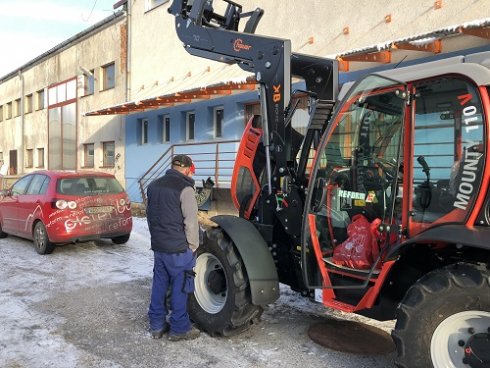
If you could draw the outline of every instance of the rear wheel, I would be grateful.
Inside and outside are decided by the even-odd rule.
[[[9,235],[2,230],[2,225],[0,221],[0,238],[4,238],[8,236]]]
[[[490,272],[485,268],[467,264],[457,264],[429,273],[410,288],[399,307],[397,323],[392,335],[397,346],[398,356],[395,362],[398,367],[428,367],[441,368],[486,367],[490,366]]]
[[[52,253],[54,249],[54,244],[49,241],[48,235],[45,227],[42,222],[38,221],[35,225],[33,233],[33,239],[36,250],[39,254],[43,255]]]
[[[122,236],[116,237],[111,239],[114,244],[126,244],[130,237],[130,234],[127,234]]]
[[[196,266],[195,291],[189,298],[189,311],[191,319],[203,330],[213,336],[228,336],[242,331],[246,329],[259,318],[262,313],[262,308],[251,303],[250,289],[245,267],[237,250],[230,238],[219,228],[212,228],[205,233],[203,244],[197,250]]]

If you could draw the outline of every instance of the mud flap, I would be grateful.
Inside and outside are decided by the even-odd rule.
[[[245,266],[250,284],[252,304],[257,305],[265,305],[275,302],[279,297],[279,282],[276,267],[268,248],[267,244],[256,228],[247,220],[235,216],[225,215],[220,215],[212,218],[211,220],[218,224],[232,240],[239,252]]]

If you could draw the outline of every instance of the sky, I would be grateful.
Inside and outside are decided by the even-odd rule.
[[[0,0],[0,77],[5,75],[18,68],[64,41],[110,15],[114,12],[113,6],[118,0]]]

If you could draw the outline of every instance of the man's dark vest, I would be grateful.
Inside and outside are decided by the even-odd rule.
[[[147,188],[147,217],[151,239],[151,250],[171,253],[182,252],[188,249],[188,244],[184,230],[184,220],[181,208],[180,196],[184,188],[194,186],[194,180],[175,170],[169,169],[164,176],[153,181]]]

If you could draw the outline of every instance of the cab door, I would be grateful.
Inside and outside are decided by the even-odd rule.
[[[306,210],[303,227],[302,259],[305,282],[311,288],[336,288],[329,275],[330,270],[339,268],[360,270],[367,273],[381,267],[381,255],[387,243],[375,238],[380,225],[394,225],[401,217],[400,193],[398,192],[400,167],[403,157],[403,136],[407,102],[407,88],[405,84],[379,76],[373,75],[367,77],[356,84],[346,96],[329,129],[324,136],[316,157],[308,190]],[[367,251],[365,259],[356,258],[356,251],[362,247]],[[378,247],[374,255],[374,249],[366,249],[376,243]]]
[[[485,149],[485,136],[483,106],[478,88],[470,80],[455,76],[445,76],[417,82],[413,85],[414,95],[410,142],[413,144],[407,145],[407,157],[414,157],[409,164],[407,173],[411,177],[407,182],[412,184],[407,193],[406,204],[409,212],[408,221],[408,236],[412,237],[429,228],[442,224],[466,222],[475,204],[483,180]]]

